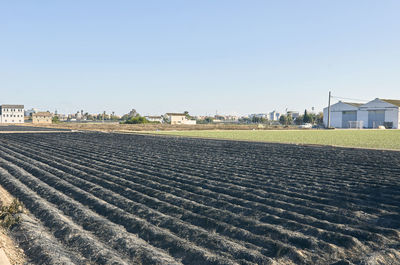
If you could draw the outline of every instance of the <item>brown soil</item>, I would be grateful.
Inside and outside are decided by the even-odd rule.
[[[279,130],[298,129],[298,126],[281,126],[275,125],[267,126],[260,126],[256,124],[207,124],[185,125],[156,124],[130,124],[108,123],[70,123],[48,124],[39,124],[25,123],[21,126],[28,126],[48,128],[62,129],[81,130],[88,130],[108,132],[119,132],[142,131],[158,131],[156,130],[166,131],[177,130],[175,131],[196,130],[250,130],[254,129],[261,130]]]
[[[13,240],[8,234],[8,233],[4,228],[0,227],[0,248],[3,249],[9,261],[12,265],[16,265],[25,264],[26,260],[24,253],[16,244]],[[8,206],[13,200],[14,199],[4,188],[0,186],[0,205]]]

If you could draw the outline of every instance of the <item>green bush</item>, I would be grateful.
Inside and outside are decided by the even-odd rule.
[[[52,123],[60,123],[59,117],[58,116],[54,116],[52,119]]]
[[[23,204],[19,201],[20,200],[14,199],[12,203],[8,206],[1,206],[0,209],[0,224],[3,228],[8,229],[10,228],[16,224],[18,224],[21,220],[20,216],[17,214],[22,213],[23,209]]]
[[[149,122],[145,117],[137,116],[135,117],[133,117],[129,119],[124,122],[121,123],[123,124],[140,124],[149,123]]]

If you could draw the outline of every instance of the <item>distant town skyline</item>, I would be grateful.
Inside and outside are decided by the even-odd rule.
[[[193,115],[220,114],[244,115],[254,113],[283,112],[287,109],[301,112],[314,107],[317,113],[327,105],[329,89],[336,96],[369,101],[377,97],[400,99],[400,34],[399,1],[375,1],[371,0],[337,1],[237,1],[86,1],[24,1],[2,2],[0,21],[1,40],[0,45],[0,104],[24,104],[26,108],[72,113],[82,110],[91,113],[112,112],[122,115],[134,108],[142,115],[152,115],[188,111]]]

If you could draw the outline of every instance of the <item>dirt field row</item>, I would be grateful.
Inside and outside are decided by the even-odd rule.
[[[173,130],[177,131],[198,130],[250,130],[255,129],[276,130],[280,130],[295,129],[299,126],[285,126],[275,125],[269,126],[254,124],[207,124],[185,125],[157,124],[121,124],[113,122],[114,123],[81,123],[65,122],[67,123],[51,124],[40,124],[40,125],[28,123],[23,124],[20,126],[27,127],[34,127],[38,126],[50,129],[54,128],[59,129],[84,130],[98,131],[111,132],[122,132],[145,131],[169,131]]]
[[[0,125],[0,133],[21,132],[19,133],[34,132],[68,132],[72,130],[67,129],[51,127],[52,126],[44,127],[46,126],[41,127],[36,124],[21,124],[17,125]]]
[[[4,228],[0,226],[0,264],[3,265],[11,264],[14,265],[20,265],[25,264],[26,260],[25,261],[25,256],[22,249],[18,247],[17,243],[12,239],[8,231]],[[0,207],[5,206],[9,206],[12,202],[14,198],[2,187],[0,185]]]
[[[24,222],[12,231],[33,263],[94,264],[317,264],[391,264],[400,261],[400,152],[349,149],[193,139],[155,136],[90,133],[51,133],[47,134],[0,134],[0,184],[25,204],[32,214],[24,216]]]

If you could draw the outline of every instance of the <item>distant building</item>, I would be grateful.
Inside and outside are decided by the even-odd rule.
[[[280,113],[276,112],[277,111],[273,111],[269,113],[269,120],[272,121],[279,121],[280,115],[281,117]]]
[[[287,115],[292,117],[294,119],[298,118],[300,115],[298,111],[287,111]]]
[[[0,123],[7,123],[11,124],[24,123],[24,105],[7,105],[5,104],[0,106]]]
[[[258,113],[260,114],[251,114],[247,117],[252,118],[254,117],[259,118],[268,118],[268,114],[262,113]]]
[[[207,117],[212,119],[213,123],[238,123],[239,118],[237,116],[231,115],[216,115],[213,117]],[[203,121],[206,117],[208,116],[204,116]]]
[[[56,114],[57,118],[58,116],[59,121],[67,121],[68,117],[66,114]]]
[[[170,122],[170,124],[173,124],[194,125],[196,124],[196,120],[191,120],[187,119],[186,115],[183,113],[166,113],[167,116]]]
[[[151,122],[156,122],[163,123],[163,117],[161,116],[145,116],[146,119]]]
[[[32,123],[37,124],[47,124],[52,123],[52,119],[53,115],[49,112],[37,112],[32,114]]]
[[[38,110],[34,108],[27,110],[24,111],[25,118],[26,117],[31,117],[33,113],[39,112],[38,111]]]
[[[387,128],[400,129],[400,100],[386,99],[381,99],[377,98],[365,104],[338,101],[338,103],[331,105],[330,112],[330,123],[331,127],[340,128],[348,128],[353,127],[352,124],[357,124],[356,127],[367,128],[378,128],[379,126],[383,126]],[[327,106],[324,110],[324,123],[327,127],[328,114],[328,110]]]

